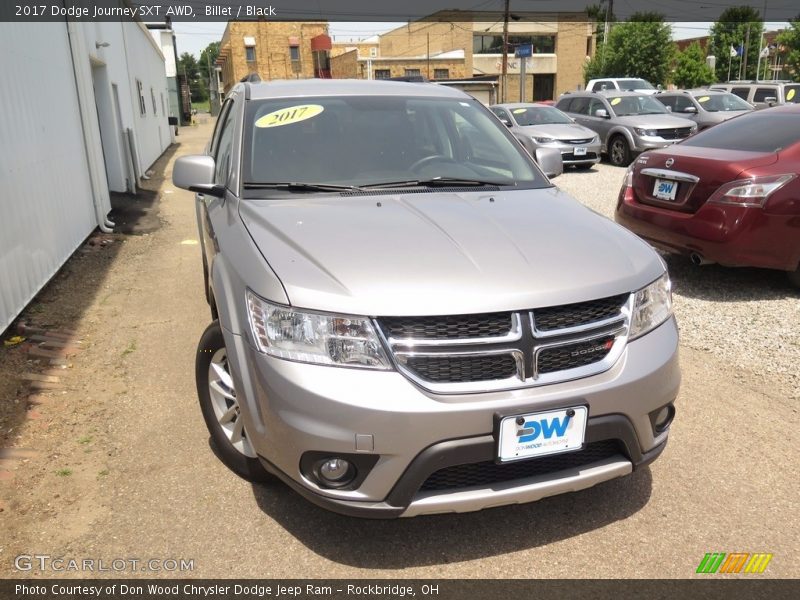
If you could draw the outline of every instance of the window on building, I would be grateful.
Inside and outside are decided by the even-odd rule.
[[[445,68],[436,68],[438,69],[434,69],[434,78],[437,79],[449,79],[449,69]]]
[[[377,69],[374,71],[374,75],[375,79],[389,79],[391,75],[390,70],[388,69]]]
[[[154,92],[154,90],[151,86],[151,99],[153,110],[153,114],[157,116],[157,107],[156,100]]]
[[[592,38],[590,35],[588,38],[587,36],[586,49],[586,56],[591,58],[592,54]]]
[[[531,44],[533,47],[533,54],[550,54],[555,53],[556,36],[554,34],[542,35],[509,35],[508,41],[509,45],[508,50],[508,54],[513,54],[516,47],[520,45]],[[487,34],[473,36],[473,54],[502,54],[503,39],[503,35]]]
[[[253,46],[247,46],[245,49],[246,56],[245,57],[247,62],[255,62],[256,60],[256,56],[255,47]]]
[[[140,115],[144,116],[146,113],[146,106],[145,99],[143,93],[143,87],[141,81],[138,79],[136,79],[137,93],[138,91],[139,99]]]
[[[421,75],[421,71],[420,69],[412,68],[406,68],[405,71],[405,76],[408,77],[420,77]]]
[[[371,47],[369,53],[370,57],[374,58],[377,57],[378,51],[379,50],[375,47]]]
[[[299,61],[300,59],[300,51],[298,46],[291,46],[289,47],[290,55],[290,59],[293,61]]]

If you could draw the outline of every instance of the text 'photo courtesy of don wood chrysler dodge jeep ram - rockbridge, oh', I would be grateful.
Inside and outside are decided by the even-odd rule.
[[[480,102],[457,90],[426,83],[330,80],[238,84],[226,98],[206,154],[178,158],[172,175],[175,185],[195,192],[207,294],[213,320],[200,340],[195,365],[200,406],[219,457],[231,470],[252,481],[281,480],[311,502],[340,513],[368,517],[392,517],[479,510],[579,490],[627,474],[657,458],[666,444],[680,382],[677,327],[672,312],[670,282],[663,260],[646,243],[622,227],[588,209],[552,185],[513,134]]]

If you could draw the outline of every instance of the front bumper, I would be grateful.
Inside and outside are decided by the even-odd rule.
[[[634,147],[631,149],[635,152],[640,153],[652,149],[664,148],[675,144],[688,138],[684,138],[672,140],[668,140],[658,137],[647,137],[635,135],[633,137]]]
[[[800,244],[797,236],[798,228],[792,215],[767,213],[762,208],[712,204],[704,204],[696,213],[687,213],[641,203],[624,186],[618,199],[615,220],[653,245],[669,253],[687,255],[696,254],[706,261],[727,266],[746,266],[791,271],[797,268],[800,257]]]
[[[675,400],[680,382],[677,354],[677,328],[672,318],[652,332],[628,344],[621,358],[609,371],[584,379],[539,387],[484,394],[436,396],[417,387],[399,373],[327,367],[285,361],[260,354],[243,337],[224,331],[248,435],[264,465],[305,497],[329,509],[353,515],[377,517],[411,516],[420,514],[476,510],[499,505],[526,502],[554,494],[582,489],[625,474],[657,457],[666,443],[668,430],[655,435],[649,414]],[[620,451],[595,463],[495,485],[420,492],[420,487],[431,473],[452,465],[492,461],[495,456],[495,420],[498,415],[513,415],[579,405],[589,406],[586,444],[599,440],[616,440]],[[362,454],[378,456],[370,471],[356,489],[324,489],[303,473],[300,458],[309,451],[337,454]]]
[[[565,166],[595,164],[600,161],[601,153],[601,145],[599,141],[595,143],[587,144],[575,144],[559,142],[558,141],[552,144],[542,145],[538,147],[557,148],[561,153],[562,157],[562,161]],[[575,148],[586,148],[586,155],[575,155]]]

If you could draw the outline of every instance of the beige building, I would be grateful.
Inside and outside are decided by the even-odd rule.
[[[217,63],[221,66],[224,92],[228,92],[235,83],[251,73],[256,73],[264,80],[303,78],[327,78],[331,77],[329,61],[332,46],[328,31],[328,22],[314,22],[230,21],[227,25],[221,42],[220,53]]]
[[[595,51],[594,25],[584,13],[533,14],[519,13],[520,19],[509,23],[507,91],[501,81],[503,53],[503,22],[493,15],[472,14],[472,20],[464,18],[464,14],[443,13],[430,17],[438,19],[412,22],[363,42],[346,44],[331,61],[332,77],[353,77],[371,79],[408,76],[422,76],[429,79],[469,80],[477,76],[484,80],[497,77],[498,97],[512,102],[520,99],[522,59],[514,58],[514,49],[527,43],[533,46],[533,57],[526,59],[525,100],[553,100],[566,91],[581,89],[583,82],[583,66]]]

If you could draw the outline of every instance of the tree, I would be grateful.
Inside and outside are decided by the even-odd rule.
[[[676,59],[675,71],[672,78],[674,83],[680,88],[694,88],[703,86],[716,82],[715,72],[706,64],[704,53],[699,43],[695,41],[688,46],[683,52],[679,53]]]
[[[613,12],[610,12],[610,8],[607,0],[599,0],[599,4],[594,4],[586,6],[586,12],[590,20],[596,21],[595,33],[596,37],[596,42],[598,45],[604,42],[605,28],[606,19],[611,24],[617,20]]]
[[[720,16],[719,20],[713,24],[710,30],[710,53],[716,57],[716,76],[719,81],[727,81],[730,66],[730,79],[736,79],[740,77],[744,79],[755,79],[761,36],[763,29],[763,19],[757,10],[748,6],[739,6],[726,9]],[[742,47],[742,56],[731,57],[731,47],[737,50]],[[745,55],[744,48],[745,44],[747,46]]]
[[[601,77],[637,77],[645,79],[654,84],[665,84],[668,77],[669,66],[674,55],[674,45],[671,41],[671,26],[665,23],[662,15],[655,13],[636,13],[631,16],[629,21],[617,24],[611,29],[607,41],[599,46],[595,55],[584,67],[584,80]]]
[[[208,86],[205,78],[203,78],[202,71],[195,57],[187,52],[185,52],[180,55],[178,62],[178,73],[186,76],[191,93],[192,102],[205,102],[208,98]]]
[[[800,77],[800,14],[796,18],[790,21],[790,27],[782,32],[777,38],[777,42],[779,46],[785,54],[784,64],[784,68],[795,81]]]
[[[202,76],[207,80],[215,68],[215,63],[220,51],[220,42],[211,42],[201,53],[199,63],[199,67],[202,72]]]

